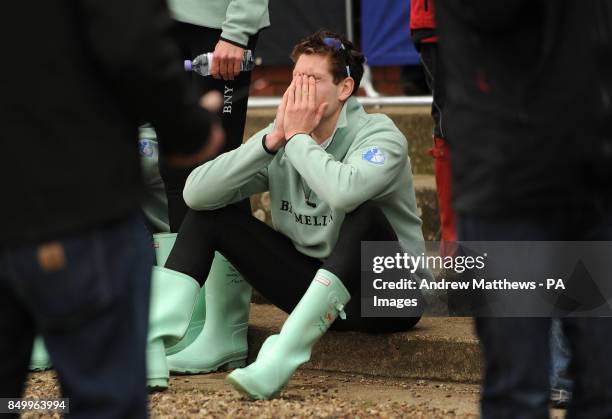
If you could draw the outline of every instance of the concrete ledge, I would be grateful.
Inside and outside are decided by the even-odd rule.
[[[422,319],[413,330],[403,333],[380,335],[373,335],[351,332],[328,332],[314,348],[311,361],[304,365],[305,369],[363,374],[386,377],[396,377],[477,383],[480,378],[480,357],[479,346],[473,330],[473,320],[469,318],[454,318],[430,317]],[[251,309],[249,337],[249,362],[253,361],[263,342],[267,337],[278,332],[287,316],[280,310],[270,305],[251,304]]]

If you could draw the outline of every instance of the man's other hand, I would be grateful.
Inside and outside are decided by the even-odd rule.
[[[291,88],[291,84],[290,86],[285,92],[282,99],[281,103],[277,109],[276,116],[274,123],[274,129],[266,137],[266,148],[271,151],[274,152],[278,150],[283,147],[286,143],[286,138],[284,130],[284,123],[285,113],[287,102],[289,88]]]

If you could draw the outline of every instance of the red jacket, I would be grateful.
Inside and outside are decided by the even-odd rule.
[[[429,29],[433,29],[436,27],[435,20],[435,12],[433,0],[411,0],[410,21],[410,30]]]

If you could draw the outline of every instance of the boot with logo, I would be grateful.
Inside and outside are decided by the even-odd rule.
[[[337,317],[346,318],[343,310],[345,305],[350,299],[350,295],[338,277],[332,273],[320,268],[313,281],[304,295],[284,324],[279,334],[271,336],[266,340],[255,362],[245,368],[235,370],[227,377],[227,381],[238,391],[249,398],[258,400],[275,398],[286,385],[297,368],[310,359],[313,345],[320,339]]]
[[[156,258],[156,265],[161,267],[165,267],[164,266],[176,240],[177,233],[158,233],[153,235],[153,244],[155,252]]]
[[[33,346],[29,368],[30,371],[43,371],[51,369],[52,365],[47,351],[46,350],[43,339],[40,335],[35,337]]]
[[[200,374],[246,366],[248,346],[247,337],[249,312],[252,288],[241,276],[238,272],[220,253],[216,253],[206,284],[206,321],[201,332],[193,342],[183,350],[168,357],[168,364],[170,371],[183,374]]]
[[[182,350],[191,344],[200,333],[205,323],[205,289],[203,286],[199,293],[195,308],[186,333],[183,338],[175,344],[166,349],[166,355],[174,354]],[[175,242],[177,233],[159,233],[153,235],[153,240],[157,263],[157,266],[163,267],[165,264]]]
[[[147,354],[147,385],[150,391],[158,391],[165,390],[168,386],[169,372],[166,357],[166,348],[176,344],[185,334],[189,325],[200,290],[199,283],[188,275],[165,268],[154,266],[151,283],[151,294]]]

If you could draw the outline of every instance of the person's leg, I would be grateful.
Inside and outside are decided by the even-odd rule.
[[[298,252],[289,239],[235,206],[229,206],[213,211],[188,211],[164,268],[157,268],[153,281],[155,287],[164,285],[166,279],[182,276],[184,280],[196,281],[206,286],[207,312],[203,330],[189,347],[168,357],[168,368],[180,373],[201,373],[244,364],[247,348],[248,313],[250,306],[251,284],[272,303],[290,312],[308,287],[314,273],[321,263]],[[159,305],[156,298],[152,298],[152,307],[167,307],[166,316],[160,315],[153,316],[157,323],[164,324],[163,318],[184,318],[190,314],[190,304],[170,305],[168,293],[158,293],[163,299]],[[213,268],[221,259],[229,261],[225,269]],[[208,350],[211,341],[215,341],[214,350]],[[213,275],[213,271],[225,271],[223,275]],[[170,284],[166,286],[175,290],[177,284]],[[152,324],[151,329],[159,329]],[[159,372],[163,369],[160,362]],[[154,314],[160,310],[151,310]],[[172,337],[181,337],[174,333]]]
[[[0,398],[9,398],[13,399],[22,397],[34,334],[34,325],[31,317],[26,308],[15,293],[8,281],[7,274],[9,272],[8,265],[4,259],[6,255],[4,251],[0,251],[0,361]]]
[[[346,305],[347,319],[339,329],[373,332],[390,332],[410,329],[419,318],[361,318],[359,302],[361,293],[360,270],[361,241],[397,241],[397,237],[382,211],[372,203],[366,203],[345,217],[336,246],[324,264],[316,259],[304,255],[298,252],[289,238],[273,230],[265,224],[231,206],[212,211],[189,211],[165,267],[188,275],[202,284],[206,279],[211,266],[215,250],[223,254],[254,288],[273,304],[288,313],[292,311],[305,293],[317,271],[321,267],[338,276],[354,298],[355,303]],[[291,278],[291,283],[284,282],[284,278]]]
[[[246,121],[247,108],[251,79],[251,72],[242,72],[233,80],[216,80],[212,76],[204,77],[197,74],[192,74],[193,86],[195,92],[200,96],[213,90],[219,92],[223,97],[223,105],[218,114],[227,138],[221,152],[226,152],[239,147],[242,143]],[[166,187],[170,225],[171,232],[177,232],[186,214],[188,209],[182,197],[182,193],[186,179],[194,168],[180,169],[169,167],[161,157],[160,162],[160,171]],[[176,24],[174,33],[185,59],[191,59],[198,55],[213,51],[221,34],[221,30],[202,27],[180,22]],[[256,34],[249,38],[247,49],[254,50],[257,43],[258,35]],[[248,199],[236,204],[246,212],[250,212],[250,205]]]
[[[269,337],[264,343],[255,362],[246,368],[234,370],[228,377],[228,381],[236,390],[253,399],[268,399],[276,397],[285,386],[297,368],[310,359],[312,348],[334,322],[338,316],[351,322],[343,330],[362,330],[375,332],[405,330],[413,326],[419,320],[412,318],[387,319],[380,318],[364,319],[360,318],[360,269],[361,241],[397,241],[397,237],[381,210],[371,203],[366,203],[345,217],[340,232],[340,237],[328,259],[316,273],[310,285],[284,324],[279,334]],[[355,302],[351,306],[349,300]]]
[[[323,264],[318,260],[304,255],[297,251],[289,238],[271,228],[261,221],[233,206],[228,206],[212,211],[189,211],[180,230],[175,244],[165,265],[166,268],[186,274],[202,284],[206,281],[216,251],[220,253],[238,270],[245,280],[264,296],[269,301],[286,312],[291,312],[308,287],[316,271]]]
[[[548,418],[550,354],[549,338],[550,334],[550,319],[534,318],[486,318],[478,317],[476,321],[476,329],[481,342],[484,365],[481,408],[483,418]],[[541,219],[513,217],[500,218],[496,217],[482,217],[462,215],[459,219],[458,227],[459,239],[463,241],[538,240],[550,240],[555,231],[554,220],[544,223]]]
[[[568,375],[568,370],[570,359],[569,343],[562,329],[562,323],[560,319],[553,319],[551,330],[551,367],[550,376],[551,398],[551,405],[556,408],[566,408],[570,400],[572,388],[572,381]]]
[[[366,202],[352,212],[346,215],[339,233],[339,237],[334,249],[324,264],[322,268],[336,275],[343,283],[351,295],[351,300],[345,307],[347,320],[336,322],[331,326],[332,330],[352,330],[373,333],[389,333],[408,330],[419,321],[420,317],[361,317],[361,241],[378,241],[397,242],[397,236],[383,212],[374,203]],[[421,293],[415,292],[415,298],[419,298]]]
[[[149,236],[138,217],[130,217],[92,230],[39,246],[14,252],[13,268],[21,273],[20,297],[25,301],[43,335],[61,384],[63,396],[70,398],[71,417],[147,417],[147,398],[145,382],[145,351],[150,275],[153,257]]]
[[[29,371],[44,371],[50,369],[52,365],[42,337],[43,336],[37,335],[34,340],[29,367]]]
[[[600,419],[612,417],[612,370],[609,359],[612,349],[612,338],[610,332],[612,328],[612,318],[565,318],[564,323],[564,329],[570,342],[572,356],[570,364],[570,373],[574,380],[573,391],[567,414],[568,418]]]
[[[568,409],[568,418],[612,418],[612,369],[609,358],[612,353],[612,318],[568,318],[563,320],[565,333],[570,343],[571,360],[569,368],[570,376],[575,379],[572,396]],[[576,223],[576,235],[580,234],[583,240],[596,241],[612,241],[612,199],[605,193],[600,196],[594,196],[588,211],[577,212],[576,217],[582,224]]]
[[[199,374],[245,366],[248,353],[248,341],[247,336],[252,288],[241,275],[220,253],[216,252],[203,292],[205,304],[205,322],[189,344],[179,350],[175,350],[175,346],[166,349],[168,371],[185,374]],[[195,309],[190,325],[198,313]],[[202,299],[202,291],[199,298]]]
[[[289,381],[296,369],[310,359],[313,346],[320,339],[337,317],[345,318],[344,307],[351,297],[339,278],[332,273],[320,268],[298,304],[284,323],[280,332],[267,338],[264,342],[257,356],[256,361],[245,368],[236,369],[227,377],[227,381],[239,392],[252,399],[269,399],[277,397]]]
[[[207,298],[213,298],[215,284],[223,283],[235,270],[227,260],[219,255],[214,261],[212,270],[208,270],[212,289],[207,291],[204,286],[197,301],[195,310],[184,337],[174,345],[166,348],[166,353],[172,356],[169,366],[176,371],[187,372],[203,372],[217,369],[226,357],[211,353],[209,357],[195,356],[201,352],[199,348],[203,341],[208,342],[209,330],[217,330],[212,319],[205,334],[199,325],[205,325],[206,311],[205,307]],[[203,77],[195,73],[191,74],[194,91],[200,96],[211,91],[218,91],[223,97],[223,105],[218,114],[226,136],[226,141],[221,152],[229,151],[241,145],[246,121],[247,104],[250,86],[251,72],[242,72],[233,80],[217,80],[212,77]],[[179,169],[167,166],[162,156],[160,160],[160,172],[164,181],[168,203],[169,224],[171,232],[177,232],[188,211],[182,195],[186,179],[194,167]],[[213,52],[221,34],[220,30],[182,23],[177,23],[175,29],[175,37],[181,48],[184,59],[191,59],[203,53]],[[233,288],[234,308],[242,310],[231,311],[237,327],[242,323],[241,318],[248,317],[249,303],[239,304],[243,300],[250,300],[251,289],[238,275]],[[249,199],[233,204],[250,216],[251,212]],[[258,36],[250,36],[247,48],[254,51]],[[152,303],[153,308],[163,306],[161,301],[154,299]],[[202,336],[190,350],[185,352],[186,348],[194,343],[198,336]],[[246,347],[246,339],[237,339],[245,344],[237,345]],[[234,354],[230,361],[235,362],[239,355]],[[218,307],[209,309],[213,312],[219,312]],[[224,353],[228,352],[219,345],[218,349]],[[222,339],[221,335],[215,334],[215,338]]]
[[[216,79],[212,77],[203,77],[197,74],[192,74],[193,85],[196,92],[201,95],[214,90],[220,93],[223,97],[223,105],[219,113],[226,136],[226,141],[222,153],[239,147],[242,143],[246,120],[247,108],[252,72],[246,71],[241,73],[232,80]],[[179,28],[181,34],[177,38],[182,45],[186,54],[185,59],[191,59],[203,53],[213,52],[221,36],[221,30],[180,23]],[[254,51],[258,40],[258,33],[249,37],[246,49]]]
[[[444,101],[445,89],[441,63],[440,63],[437,43],[423,43],[420,47],[420,54],[427,83],[432,93],[433,99],[431,113],[434,124],[433,131],[433,146],[429,153],[435,158],[435,172],[440,220],[442,254],[446,255],[445,242],[453,242],[457,240],[456,223],[456,216],[452,206],[450,151],[448,144],[445,138]]]
[[[476,318],[476,326],[481,345],[484,362],[484,374],[481,398],[481,413],[483,418],[519,418],[531,419],[548,418],[548,400],[549,402],[548,379],[550,353],[548,349],[549,343],[550,318]]]

